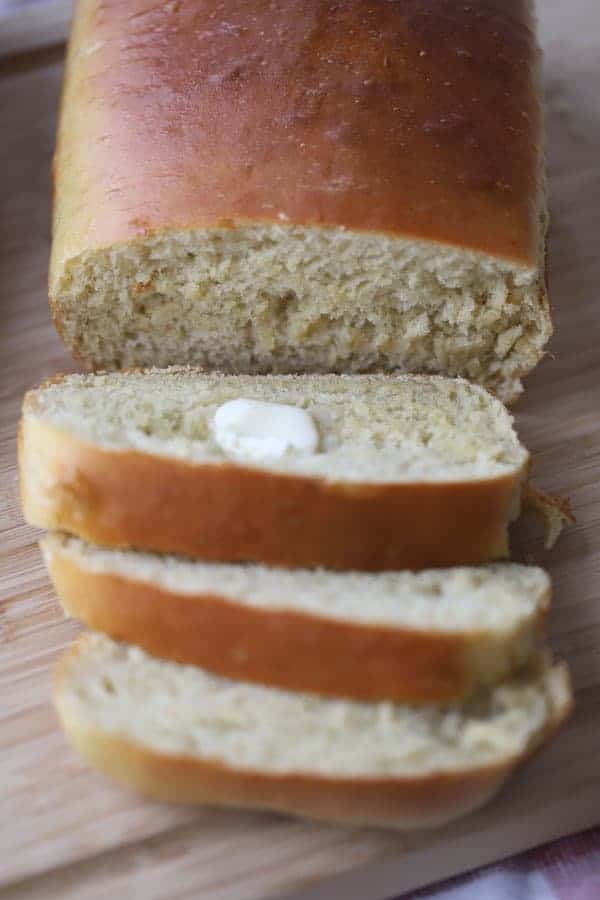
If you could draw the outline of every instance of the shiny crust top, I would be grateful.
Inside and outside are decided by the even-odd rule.
[[[56,181],[54,278],[66,260],[83,251],[167,229],[253,222],[330,226],[437,241],[482,251],[534,267],[539,263],[541,196],[541,115],[537,81],[538,58],[528,0],[399,0],[393,3],[374,0],[169,0],[79,0],[69,54],[55,166]]]

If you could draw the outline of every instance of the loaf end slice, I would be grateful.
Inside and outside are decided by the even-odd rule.
[[[474,810],[492,797],[515,768],[566,719],[572,702],[568,672],[564,664],[552,665],[543,654],[526,673],[495,688],[465,706],[432,708],[326,700],[312,696],[247,685],[216,678],[197,668],[157,661],[139,650],[90,633],[62,658],[56,678],[55,702],[68,739],[92,766],[150,797],[171,802],[271,809],[307,817],[361,825],[376,825],[406,829],[438,826]]]
[[[461,700],[515,672],[525,664],[537,646],[549,604],[550,579],[540,568],[507,563],[474,568],[435,569],[421,572],[351,573],[316,570],[287,570],[256,565],[203,563],[172,556],[103,549],[63,535],[51,534],[42,539],[41,546],[51,579],[65,611],[95,630],[139,647],[159,658],[200,666],[220,676],[281,688],[360,700],[390,699],[401,702],[437,703]]]
[[[500,402],[479,387],[463,381],[432,376],[232,376],[202,373],[191,368],[88,376],[68,375],[29,393],[24,403],[19,452],[22,502],[26,519],[39,527],[68,532],[100,545],[181,554],[210,561],[253,561],[291,567],[374,570],[475,564],[508,556],[508,524],[519,515],[522,487],[527,477],[529,457],[514,431],[512,418]],[[320,439],[315,450],[259,460],[228,455],[215,440],[215,412],[228,401],[241,399],[294,406],[312,417]]]
[[[69,348],[94,369],[184,363],[247,373],[294,371],[409,371],[461,375],[484,384],[509,400],[520,392],[520,380],[541,358],[552,329],[545,284],[546,206],[539,55],[529,0],[489,0],[473,5],[347,2],[334,7],[325,0],[284,0],[276,5],[227,2],[227,27],[206,27],[219,5],[170,7],[141,0],[82,0],[77,5],[67,64],[55,162],[55,195],[50,294],[55,321]]]

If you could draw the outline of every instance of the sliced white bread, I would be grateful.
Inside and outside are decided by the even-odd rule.
[[[334,700],[220,679],[198,668],[157,660],[137,648],[114,642],[104,636],[89,634],[63,657],[57,673],[55,700],[64,729],[73,745],[92,765],[121,782],[157,799],[184,803],[266,808],[341,822],[411,828],[440,825],[478,807],[494,795],[515,767],[565,719],[572,704],[568,671],[564,665],[552,665],[545,655],[538,656],[527,671],[463,706],[422,707]]]
[[[216,561],[250,560],[274,565],[371,570],[478,564],[508,554],[507,525],[518,514],[529,458],[513,430],[512,419],[501,403],[481,388],[460,380],[421,376],[227,376],[184,369],[61,377],[28,394],[24,403],[19,452],[23,509],[28,522],[53,530],[63,530],[100,545],[154,550]],[[242,399],[274,404],[274,430],[282,403],[310,416],[318,442],[312,449],[288,448],[279,455],[228,454],[215,438],[215,412],[229,401]]]
[[[203,667],[221,676],[283,688],[354,699],[436,703],[464,699],[483,686],[497,682],[523,665],[535,649],[549,602],[550,581],[544,570],[510,563],[417,572],[347,573],[318,570],[283,570],[251,564],[202,563],[175,557],[129,551],[105,550],[71,537],[51,534],[40,542],[49,572],[65,612],[98,631],[140,647],[157,657]]]

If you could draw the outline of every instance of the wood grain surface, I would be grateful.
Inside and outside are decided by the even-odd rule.
[[[21,521],[15,463],[15,432],[22,392],[57,371],[74,369],[51,326],[46,304],[46,279],[49,244],[50,164],[62,65],[40,49],[37,29],[34,54],[9,54],[0,68],[0,197],[0,830],[0,897],[7,898],[157,900],[247,900],[292,894],[298,900],[375,900],[403,892],[600,821],[600,305],[598,301],[600,212],[600,8],[596,0],[540,0],[541,36],[546,52],[547,128],[552,217],[550,240],[551,286],[557,332],[548,357],[528,381],[527,392],[516,411],[520,433],[534,454],[534,479],[541,487],[570,495],[578,521],[548,554],[533,525],[524,525],[515,539],[520,552],[548,567],[555,581],[555,600],[550,622],[552,646],[571,663],[576,691],[576,712],[565,730],[538,758],[528,765],[489,808],[453,826],[433,833],[407,835],[313,825],[273,815],[173,808],[145,802],[87,770],[63,742],[49,700],[51,667],[59,651],[70,643],[79,629],[58,611],[36,547],[36,532]],[[62,32],[60,24],[49,31],[55,46]]]

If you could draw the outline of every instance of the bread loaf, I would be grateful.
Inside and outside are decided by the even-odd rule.
[[[55,161],[55,200],[50,295],[55,322],[71,350],[94,368],[191,363],[231,372],[332,371],[401,371],[458,374],[480,382],[511,400],[520,391],[520,378],[538,362],[552,330],[543,274],[546,216],[538,59],[529,0],[483,0],[466,4],[448,0],[397,2],[306,0],[153,1],[79,0],[69,50]]]
[[[99,545],[181,554],[211,561],[254,561],[279,566],[372,570],[476,564],[508,555],[507,524],[517,516],[529,458],[513,430],[512,419],[500,402],[476,385],[434,376],[226,376],[176,368],[166,371],[63,377],[27,394],[22,417],[19,457],[23,511],[28,522],[43,528],[67,532]],[[248,413],[216,430],[219,410],[230,410],[240,402]]]
[[[346,702],[234,682],[211,676],[199,668],[158,661],[139,650],[93,634],[86,636],[61,660],[54,697],[65,732],[75,747],[92,765],[121,782],[155,798],[172,802],[263,808],[355,824],[415,828],[440,825],[476,808],[493,796],[518,763],[548,736],[566,717],[572,703],[568,672],[564,664],[552,666],[543,654],[525,672],[463,706],[424,707]]]
[[[524,665],[534,650],[549,603],[550,581],[542,569],[514,564],[378,574],[272,569],[260,565],[210,564],[144,553],[105,550],[65,536],[49,535],[41,542],[46,564],[64,610],[93,629],[140,647],[157,657],[201,666],[221,676],[289,689],[354,699],[436,703],[465,699],[481,687],[495,683]]]

